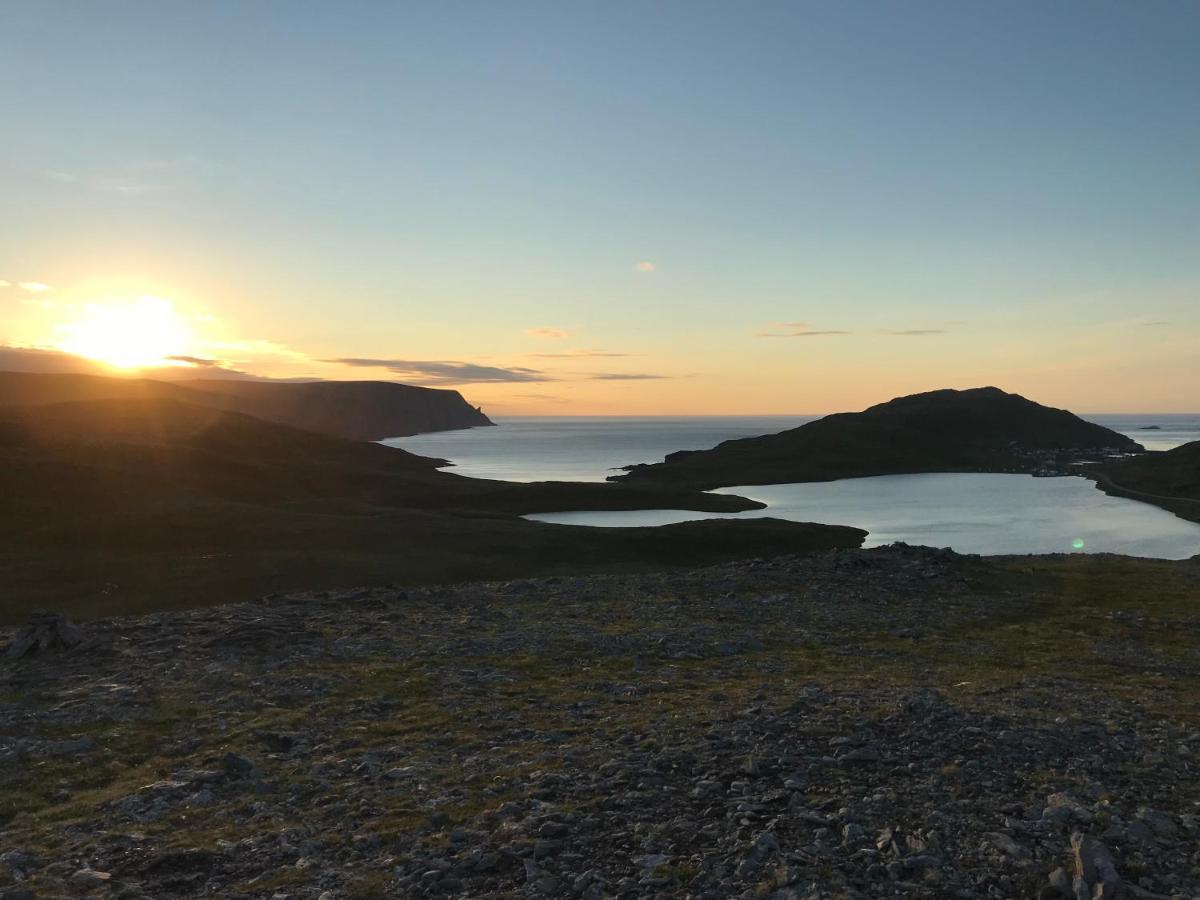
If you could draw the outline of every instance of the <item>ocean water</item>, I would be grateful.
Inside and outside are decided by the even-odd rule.
[[[574,481],[603,481],[625,465],[661,461],[666,454],[679,450],[707,449],[724,440],[773,433],[801,425],[819,416],[751,416],[743,417],[511,417],[494,419],[498,426],[403,437],[382,442],[422,455],[449,460],[455,465],[450,471],[467,476],[527,482],[545,480]]]
[[[733,517],[772,516],[793,520],[852,525],[869,530],[868,546],[897,541],[951,547],[961,552],[984,553],[1113,552],[1163,558],[1184,558],[1200,553],[1200,527],[1151,505],[1105,495],[1084,478],[1033,478],[1021,475],[932,474],[850,479],[825,483],[736,487],[723,490],[767,502],[767,510],[737,514]],[[498,419],[498,427],[427,434],[384,441],[418,454],[451,460],[453,472],[476,477],[523,481],[552,480],[601,481],[627,464],[658,461],[673,450],[706,449],[724,440],[776,432],[811,421],[817,416],[739,417],[518,417]],[[1152,450],[1165,450],[1200,438],[1200,415],[1136,415],[1089,415],[1085,418],[1127,435]],[[552,513],[530,517],[540,521],[595,526],[656,525],[715,516],[687,511],[653,510]]]
[[[469,429],[396,438],[384,442],[418,454],[452,461],[452,472],[473,477],[521,481],[557,480],[580,481],[602,481],[628,464],[656,462],[672,451],[706,449],[726,440],[778,432],[814,420],[820,416],[715,416],[711,417],[509,417],[496,419],[498,427]],[[1196,415],[1092,415],[1085,418],[1131,437],[1150,450],[1165,450],[1200,438],[1200,414]]]

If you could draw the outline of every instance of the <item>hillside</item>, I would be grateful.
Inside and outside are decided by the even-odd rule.
[[[125,398],[10,408],[0,413],[0,570],[6,586],[0,619],[17,617],[41,605],[87,614],[186,606],[274,591],[365,583],[448,581],[645,565],[695,564],[712,559],[859,545],[863,531],[769,520],[702,522],[671,529],[593,529],[546,525],[521,519],[522,514],[563,509],[675,508],[728,511],[762,507],[750,500],[651,487],[566,483],[517,484],[473,479],[439,471],[435,462],[392,447],[325,436],[177,400]]]
[[[1102,489],[1112,494],[1150,502],[1174,512],[1177,516],[1200,522],[1200,440],[1166,451],[1152,452],[1125,459],[1109,461],[1084,473],[1094,478]]]
[[[263,420],[353,440],[370,440],[494,424],[479,410],[469,405],[457,391],[432,389],[385,382],[356,381],[286,383],[206,379],[181,382],[71,374],[41,374],[0,372],[0,407],[106,399],[134,398],[171,400],[251,415]]]
[[[837,414],[776,434],[724,442],[711,450],[672,453],[661,463],[629,467],[625,474],[609,479],[630,484],[649,484],[705,490],[721,486],[819,481],[890,474],[942,472],[1030,472],[1061,465],[1081,453],[1100,453],[1107,449],[1131,452],[1143,449],[1135,441],[1059,409],[1050,408],[992,387],[960,391],[942,390],[898,398],[857,413]]]
[[[375,586],[335,592],[310,591],[203,609],[90,622],[68,632],[74,647],[24,653],[30,631],[0,628],[0,897],[298,898],[795,898],[1184,898],[1200,896],[1200,746],[1199,565],[1111,556],[972,557],[899,545],[673,571],[418,587]],[[1073,831],[1110,847],[1115,873],[1137,890],[1092,889],[1082,878],[1078,896],[1051,887],[1071,883]]]

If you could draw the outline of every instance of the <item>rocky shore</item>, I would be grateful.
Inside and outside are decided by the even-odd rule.
[[[0,898],[65,896],[307,898],[424,897],[963,898],[1200,897],[1200,565],[1109,557],[980,558],[899,546],[732,563],[688,572],[570,577],[412,589],[389,586],[344,592],[276,595],[251,603],[96,622],[58,632],[52,617],[0,635],[12,653],[0,662]]]

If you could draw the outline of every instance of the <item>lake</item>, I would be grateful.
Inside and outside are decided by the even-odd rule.
[[[1020,475],[932,474],[851,479],[824,483],[735,487],[723,490],[768,503],[767,510],[737,514],[733,517],[772,516],[793,520],[852,525],[869,530],[868,547],[897,541],[951,547],[959,552],[986,553],[1110,552],[1165,558],[1185,558],[1200,552],[1200,527],[1151,505],[1105,495],[1083,478],[1036,478]],[[816,416],[738,416],[734,417],[517,417],[498,419],[498,426],[391,439],[385,442],[419,454],[452,460],[452,472],[476,477],[523,481],[551,480],[602,481],[625,464],[660,461],[670,451],[708,448],[724,440],[776,432],[814,420]],[[1150,449],[1163,450],[1200,438],[1200,415],[1090,415],[1085,418],[1130,436]],[[667,510],[550,513],[529,517],[539,521],[594,526],[651,525],[713,517],[704,513]]]

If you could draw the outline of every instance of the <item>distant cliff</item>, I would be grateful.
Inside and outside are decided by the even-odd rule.
[[[206,404],[247,414],[266,420],[350,439],[370,440],[494,424],[478,409],[468,404],[458,391],[418,387],[388,382],[354,381],[349,382],[329,381],[294,383],[218,380],[198,380],[183,383],[187,389],[213,397]]]
[[[611,480],[695,489],[740,485],[820,481],[888,474],[947,472],[1039,472],[1064,464],[1066,457],[1081,453],[1098,453],[1105,448],[1133,452],[1143,448],[1121,434],[1083,420],[1067,411],[1047,407],[991,386],[963,391],[942,390],[898,398],[857,413],[836,414],[778,434],[727,441],[705,451],[684,451],[668,455],[663,463],[630,467],[625,475],[613,476]]]
[[[493,425],[482,411],[468,404],[457,391],[417,387],[387,382],[356,381],[340,382],[327,381],[298,383],[221,380],[174,382],[68,374],[39,374],[0,372],[0,406],[20,406],[88,400],[133,398],[174,400],[250,415],[260,419],[333,436],[357,440],[377,440],[420,433]]]

